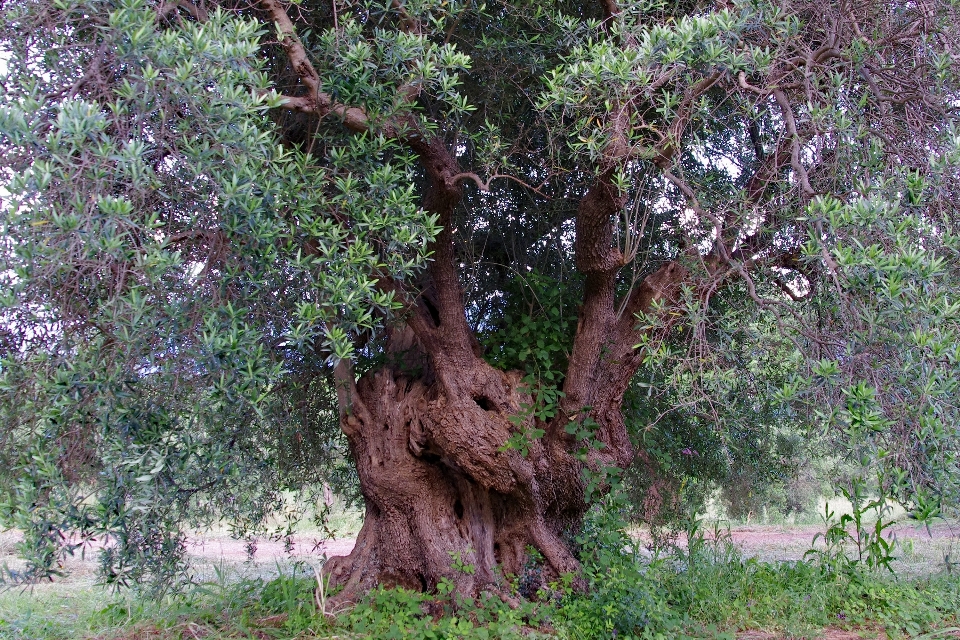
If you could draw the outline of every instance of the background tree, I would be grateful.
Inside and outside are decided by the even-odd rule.
[[[347,452],[355,467],[367,514],[353,553],[327,565],[348,599],[379,582],[430,590],[445,576],[469,594],[520,571],[529,546],[543,555],[547,575],[578,571],[568,540],[592,499],[614,486],[636,455],[653,471],[657,461],[632,440],[621,408],[638,368],[654,372],[661,404],[736,440],[730,425],[774,427],[749,417],[799,411],[855,447],[869,472],[929,517],[956,492],[956,344],[954,201],[959,144],[954,129],[958,24],[952,3],[657,2],[601,3],[350,2],[150,3],[145,0],[25,0],[5,3],[2,132],[4,197],[4,450],[13,473],[4,477],[7,518],[27,531],[35,571],[49,571],[66,546],[61,531],[109,534],[103,569],[110,579],[168,581],[182,571],[183,525],[228,516],[241,533],[277,509],[284,488],[308,486]],[[529,302],[531,294],[552,288],[561,300]],[[455,572],[451,557],[476,570]]]

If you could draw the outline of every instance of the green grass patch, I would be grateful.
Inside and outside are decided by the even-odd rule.
[[[906,579],[888,571],[871,569],[869,565],[845,555],[842,563],[836,556],[846,552],[838,546],[809,555],[807,560],[791,562],[768,562],[744,557],[731,542],[729,534],[717,529],[706,536],[695,524],[686,531],[687,542],[645,557],[642,548],[617,525],[616,517],[602,513],[589,523],[580,539],[585,569],[592,588],[585,594],[569,594],[561,600],[556,616],[558,625],[571,638],[693,638],[735,637],[736,632],[749,629],[774,631],[790,638],[820,638],[824,627],[856,628],[881,626],[890,637],[914,636],[955,624],[960,607],[960,575],[943,573],[920,579]]]
[[[0,592],[0,638],[7,640],[28,640],[54,638],[81,638],[113,633],[117,626],[100,618],[99,613],[105,602],[121,601],[119,597],[89,581],[79,583],[73,582],[67,587],[58,583],[44,583],[25,588],[8,589]]]

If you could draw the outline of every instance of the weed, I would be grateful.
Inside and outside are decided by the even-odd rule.
[[[841,486],[842,495],[852,504],[852,511],[837,518],[827,503],[824,507],[823,521],[827,530],[814,536],[813,546],[819,538],[824,540],[825,549],[812,548],[806,552],[805,557],[813,557],[827,570],[833,572],[848,572],[865,565],[870,569],[882,568],[892,573],[891,563],[896,559],[893,555],[897,540],[884,538],[883,533],[894,522],[885,518],[890,510],[883,499],[868,499],[865,483],[855,478],[849,491]],[[847,545],[851,545],[856,552],[856,558],[846,552]],[[868,516],[875,513],[876,517],[872,526],[867,525]]]
[[[518,608],[512,608],[494,595],[487,593],[476,601],[457,600],[456,610],[448,606],[442,609],[444,615],[434,615],[437,606],[450,595],[449,590],[441,590],[439,603],[435,596],[411,592],[403,589],[388,589],[378,588],[339,621],[342,626],[359,637],[389,640],[436,640],[451,639],[475,640],[537,638],[547,638],[546,634],[538,632],[536,628],[543,620],[533,603],[522,603]]]

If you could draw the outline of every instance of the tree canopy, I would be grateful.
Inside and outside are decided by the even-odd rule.
[[[532,545],[556,574],[578,570],[566,537],[593,500],[623,483],[623,469],[639,465],[651,479],[639,500],[654,511],[667,499],[666,468],[696,456],[722,467],[755,444],[754,470],[789,466],[777,435],[815,437],[846,453],[863,476],[928,519],[958,504],[958,333],[956,201],[960,163],[958,8],[948,0],[911,2],[770,0],[595,2],[358,1],[14,0],[3,4],[0,154],[2,168],[0,353],[4,518],[26,531],[31,575],[47,575],[74,543],[64,532],[109,536],[102,567],[108,580],[170,582],[183,572],[184,527],[227,518],[242,536],[281,511],[295,521],[319,483],[340,477],[360,488],[368,517],[354,554],[329,569],[349,595],[382,581],[429,589],[450,572],[451,552],[479,567],[475,575],[454,577],[465,593],[494,583],[495,565],[514,573]]]

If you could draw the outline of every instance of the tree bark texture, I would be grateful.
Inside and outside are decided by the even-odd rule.
[[[500,372],[478,359],[468,368],[460,369],[458,392],[450,393],[428,365],[414,375],[401,366],[386,367],[361,378],[356,386],[356,410],[343,420],[367,505],[365,521],[352,555],[332,561],[331,574],[352,596],[379,584],[395,584],[418,590],[431,590],[443,577],[453,581],[460,593],[470,594],[497,584],[499,574],[520,574],[528,545],[538,548],[557,573],[576,571],[577,563],[561,536],[583,515],[583,496],[575,461],[557,443],[534,441],[526,458],[515,450],[503,450],[503,444],[517,428],[508,418],[521,412],[521,404],[530,400],[519,388],[519,374]],[[473,571],[456,571],[454,558]]]

